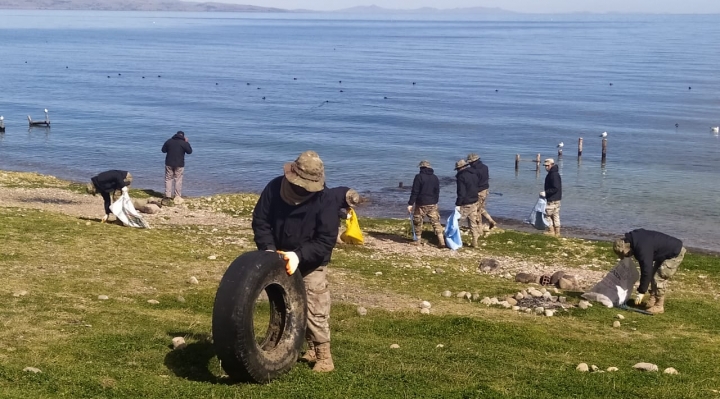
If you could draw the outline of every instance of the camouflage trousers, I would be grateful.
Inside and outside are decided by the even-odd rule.
[[[686,252],[686,250],[683,246],[680,253],[677,257],[665,260],[656,270],[651,283],[650,293],[658,297],[662,297],[665,295],[667,286],[667,281],[671,279],[676,272],[679,266],[683,260]]]
[[[560,220],[560,209],[561,201],[554,201],[550,202],[547,202],[545,212],[547,216],[552,223],[550,227],[557,228],[561,227]]]
[[[467,219],[471,231],[473,243],[476,243],[478,238],[482,235],[482,230],[480,227],[477,202],[475,203],[460,206],[460,212],[461,216],[460,221],[461,222]]]
[[[329,324],[331,300],[327,279],[327,266],[321,266],[302,277],[305,285],[307,300],[307,308],[306,315],[307,319],[306,338],[307,342],[322,343],[330,342],[330,328]]]
[[[435,233],[439,238],[443,236],[444,231],[440,221],[440,217],[437,204],[432,205],[427,205],[415,206],[413,216],[413,223],[418,240],[420,240],[425,216],[427,216],[432,226]]]
[[[480,231],[484,231],[483,222],[483,218],[487,220],[491,225],[493,220],[489,214],[486,209],[486,202],[489,191],[490,190],[486,189],[479,192],[478,195],[477,209],[478,221]]]

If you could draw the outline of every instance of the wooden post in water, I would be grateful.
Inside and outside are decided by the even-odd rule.
[[[403,188],[403,182],[399,182],[398,187],[399,188]]]
[[[520,159],[520,155],[518,154],[516,154],[515,161],[515,171],[517,172],[519,169]]]
[[[581,136],[578,141],[578,157],[579,159],[582,155],[583,147],[583,139]]]
[[[563,151],[562,147],[558,147],[558,155],[557,153],[558,160],[562,158],[563,152]]]
[[[606,162],[607,144],[607,139],[605,138],[603,138],[602,143],[602,151],[601,162],[604,163]]]
[[[536,157],[535,164],[536,162],[536,172],[539,172],[540,170],[541,156],[542,155],[538,153]]]

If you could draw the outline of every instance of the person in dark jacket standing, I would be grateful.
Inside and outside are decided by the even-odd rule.
[[[479,180],[476,173],[472,171],[469,164],[462,158],[455,165],[457,184],[457,189],[456,210],[460,212],[461,217],[461,221],[467,218],[472,236],[472,247],[478,247],[478,239],[481,233],[478,217],[477,209]]]
[[[438,208],[439,194],[439,180],[431,166],[430,161],[424,160],[418,165],[420,169],[419,173],[415,175],[407,209],[413,216],[413,223],[417,239],[414,243],[419,246],[422,245],[422,231],[424,219],[427,216],[438,239],[438,248],[445,248],[444,234],[440,219]]]
[[[178,203],[182,203],[182,186],[185,161],[185,154],[192,154],[192,148],[188,140],[183,131],[178,131],[174,136],[166,141],[162,147],[162,152],[166,154],[165,165],[165,198],[172,198],[173,190],[174,185],[174,201]]]
[[[86,189],[89,194],[95,195],[99,193],[104,200],[104,205],[105,215],[101,218],[101,223],[105,223],[110,215],[111,193],[113,194],[113,201],[117,200],[118,196],[117,189],[124,193],[132,183],[132,176],[130,172],[119,170],[108,170],[97,175],[91,178],[91,182],[87,184]]]
[[[327,280],[327,268],[336,240],[338,229],[338,208],[325,187],[324,164],[315,151],[305,151],[294,161],[284,165],[284,175],[272,179],[262,192],[253,212],[252,226],[256,245],[259,250],[276,251],[285,257],[287,274],[294,274],[298,268],[305,282],[307,301],[307,322],[306,339],[310,348],[303,358],[315,363],[313,370],[319,372],[328,372],[334,370],[330,349],[330,334],[329,319],[331,303]]]
[[[471,166],[472,170],[475,172],[479,179],[478,208],[478,221],[481,232],[485,231],[483,223],[483,218],[487,219],[488,223],[488,230],[492,229],[496,226],[496,222],[492,218],[486,209],[486,202],[489,191],[489,171],[487,166],[482,162],[477,154],[472,153],[467,156],[467,161]]]
[[[559,173],[559,168],[551,157],[544,160],[544,165],[547,172],[544,184],[544,191],[540,192],[540,196],[545,198],[547,202],[546,209],[546,215],[551,220],[551,224],[549,230],[546,234],[561,237],[560,212],[560,207],[562,196],[562,184],[561,177]]]
[[[640,305],[650,286],[650,297],[646,305],[648,313],[659,314],[664,312],[664,306],[667,282],[675,274],[685,255],[686,251],[681,240],[660,232],[642,229],[637,229],[627,233],[621,238],[614,242],[613,249],[617,255],[622,258],[634,256],[640,266],[640,281],[634,301],[636,305]]]
[[[342,187],[326,189],[329,200],[334,204],[332,208],[337,209],[338,221],[338,235],[336,241],[337,244],[342,244],[344,243],[341,238],[342,233],[340,230],[340,220],[347,220],[350,209],[354,209],[360,202],[360,197],[357,191],[348,187]]]

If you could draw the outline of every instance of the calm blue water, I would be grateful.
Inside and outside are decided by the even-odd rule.
[[[400,181],[410,185],[420,159],[431,160],[439,176],[452,177],[455,160],[477,151],[490,168],[492,193],[488,208],[494,216],[525,219],[543,185],[544,171],[537,176],[530,162],[516,175],[513,157],[555,156],[557,142],[564,141],[562,221],[567,226],[617,233],[640,227],[662,230],[682,238],[690,246],[720,250],[720,140],[709,129],[720,124],[720,27],[715,16],[540,16],[468,17],[463,20],[410,20],[393,17],[316,15],[58,12],[0,11],[0,114],[4,115],[8,132],[0,137],[0,168],[41,172],[83,181],[99,171],[114,168],[131,170],[139,187],[163,189],[163,142],[178,130],[185,130],[196,152],[187,158],[185,189],[187,195],[259,190],[302,150],[315,149],[325,161],[329,185],[352,185],[372,198],[375,205],[364,212],[402,217],[408,192],[394,189]],[[42,120],[44,107],[49,109],[53,129],[27,129],[26,115]],[[609,132],[608,162],[601,168],[599,133]],[[441,209],[453,208],[454,183],[443,188]],[[585,138],[583,162],[576,161],[577,137]]]

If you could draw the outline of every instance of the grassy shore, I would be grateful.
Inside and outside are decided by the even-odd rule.
[[[0,205],[0,321],[0,398],[306,398],[571,398],[720,398],[719,334],[719,257],[689,254],[672,284],[665,315],[648,316],[595,306],[587,310],[575,308],[552,317],[529,315],[440,295],[443,290],[477,292],[484,296],[505,296],[527,287],[501,275],[476,273],[478,261],[486,257],[497,258],[511,271],[514,263],[601,274],[616,262],[608,243],[555,238],[509,231],[490,235],[481,249],[463,249],[457,254],[432,249],[415,252],[408,246],[406,221],[361,219],[361,226],[371,242],[365,247],[340,246],[334,253],[330,277],[335,300],[331,321],[336,372],[318,376],[302,363],[280,379],[266,385],[230,384],[214,356],[210,334],[214,293],[227,266],[237,255],[254,249],[248,218],[255,197],[249,195],[223,195],[188,200],[183,209],[221,213],[233,222],[218,224],[164,224],[150,230],[130,229],[45,209]],[[82,198],[78,185],[32,174],[1,173],[0,190],[67,190]],[[680,374],[644,373],[631,369],[636,362],[652,362],[662,369],[673,366]],[[618,372],[581,373],[574,370],[581,361],[604,369],[618,366]],[[172,351],[171,338],[185,336],[188,348]],[[422,299],[432,302],[431,315],[420,315],[418,305]],[[618,312],[626,316],[619,328],[611,326]],[[356,314],[358,304],[369,308],[366,317]],[[562,293],[575,303],[580,293]],[[27,367],[37,367],[41,373],[22,371]],[[187,282],[194,275],[200,284]]]

